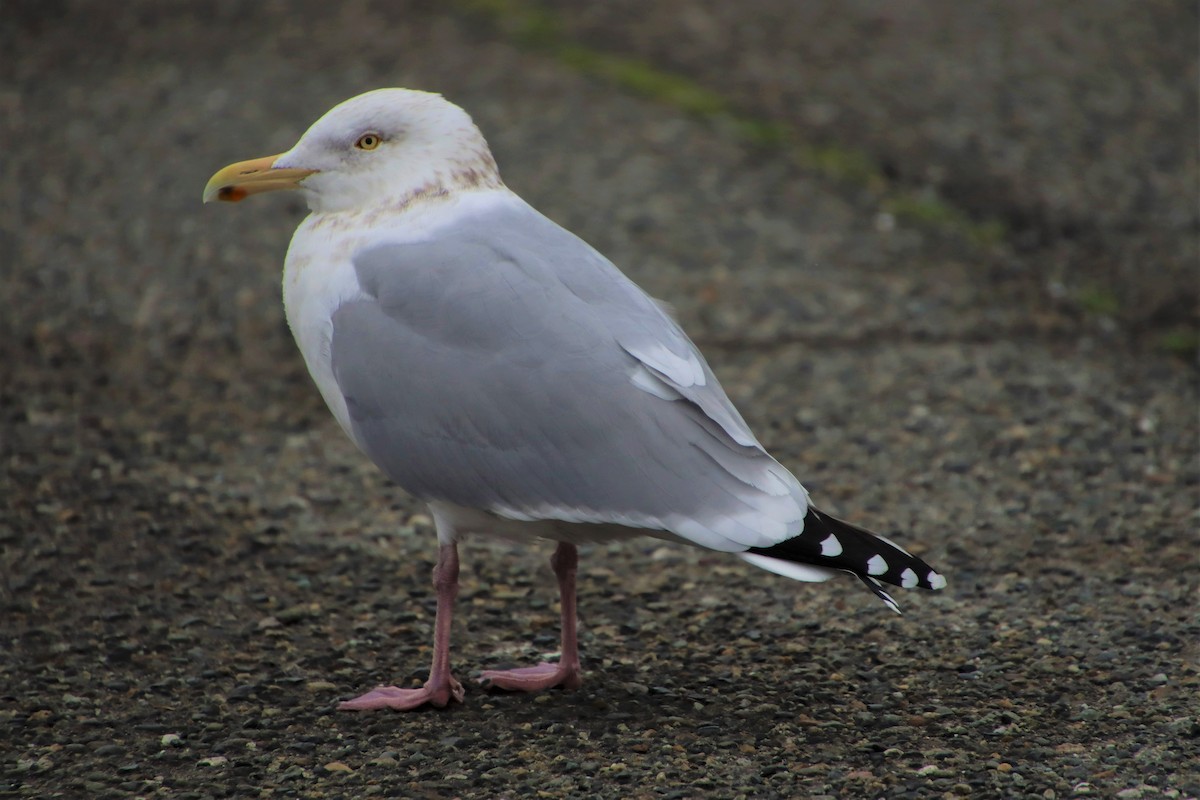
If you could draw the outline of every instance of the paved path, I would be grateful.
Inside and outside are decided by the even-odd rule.
[[[1019,15],[882,16],[843,5],[740,3],[730,19],[713,3],[673,3],[637,22],[556,2],[548,14],[437,12],[427,3],[225,3],[187,17],[149,0],[122,8],[17,3],[0,73],[0,633],[0,795],[19,797],[932,797],[1183,797],[1200,795],[1197,369],[1180,351],[1194,334],[1195,139],[1168,135],[1195,126],[1195,13],[1122,19],[1122,4]],[[586,550],[580,587],[586,686],[533,697],[469,693],[467,705],[439,714],[357,716],[332,712],[333,703],[376,681],[417,679],[428,662],[433,536],[428,519],[351,448],[321,405],[284,326],[277,289],[283,251],[303,208],[299,197],[272,197],[234,209],[198,205],[207,175],[231,160],[280,151],[333,103],[383,84],[438,89],[476,115],[512,188],[599,247],[655,295],[671,301],[760,436],[829,508],[918,547],[952,582],[940,595],[903,593],[900,619],[850,582],[801,586],[704,553],[648,543]],[[454,663],[461,673],[554,648],[557,620],[546,548],[538,552],[484,542],[468,544]],[[734,113],[685,114],[667,72],[730,100]],[[746,118],[800,135],[786,145],[747,144]],[[1091,275],[1081,253],[1121,253]],[[1123,60],[1097,74],[1111,41]],[[997,86],[1010,112],[992,118]]]

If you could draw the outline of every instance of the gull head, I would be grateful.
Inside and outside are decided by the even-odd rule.
[[[502,186],[497,168],[484,138],[465,111],[436,94],[406,89],[380,89],[353,98],[334,107],[309,128],[292,149],[279,155],[235,163],[215,173],[204,189],[203,200],[239,201],[252,194],[285,189],[300,189],[314,212],[355,211],[391,207],[400,212],[416,200],[445,196],[457,191]]]

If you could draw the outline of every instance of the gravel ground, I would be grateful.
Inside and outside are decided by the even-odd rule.
[[[1051,249],[983,248],[949,232],[891,224],[871,192],[840,185],[737,143],[717,128],[576,74],[550,56],[518,49],[428,3],[222,3],[190,11],[144,0],[126,4],[18,3],[2,33],[0,235],[0,797],[121,797],[1194,797],[1200,794],[1197,369],[1030,292],[1016,262],[1053,257]],[[198,205],[206,177],[231,160],[280,151],[333,103],[382,84],[439,89],[477,116],[513,189],[610,255],[651,292],[672,302],[760,437],[830,509],[909,544],[949,577],[946,592],[899,595],[907,614],[897,618],[849,580],[818,586],[791,583],[708,553],[644,542],[584,550],[580,591],[586,687],[532,697],[470,691],[466,705],[435,714],[336,714],[333,704],[379,681],[419,681],[431,642],[433,533],[428,518],[352,449],[321,405],[283,323],[277,287],[283,251],[303,208],[299,197],[266,198],[235,208]],[[459,674],[555,648],[558,626],[548,549],[468,542],[453,659]],[[950,156],[940,119],[897,116],[890,135],[862,139],[886,158],[890,141],[932,164]],[[1167,95],[1174,50],[1136,25],[1121,33],[1140,54],[1125,71]],[[1090,222],[1136,239],[1144,228],[1116,192]],[[1100,176],[1066,167],[1053,176],[1064,198],[1088,198]],[[885,114],[874,98],[849,92],[830,101],[849,119]],[[1105,141],[1144,141],[1132,114],[1104,118]],[[1184,224],[1159,231],[1164,254],[1195,248],[1195,230]],[[822,15],[830,42],[854,35],[855,16]],[[921,83],[913,103],[946,102],[954,87]],[[1013,148],[1039,151],[1041,125],[1010,133]],[[1166,152],[1195,186],[1195,151]],[[662,46],[686,67],[686,37],[662,36]],[[955,37],[930,39],[950,59],[963,50]],[[1046,113],[1076,114],[1073,105],[1048,103]],[[983,152],[980,174],[1003,169]],[[962,109],[978,100],[960,83]]]

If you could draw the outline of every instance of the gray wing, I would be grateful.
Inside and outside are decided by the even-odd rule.
[[[440,232],[433,242],[379,245],[355,255],[354,265],[366,297],[342,305],[333,315],[332,370],[344,395],[356,442],[393,480],[415,496],[488,511],[511,519],[609,523],[667,531],[713,549],[736,551],[773,544],[799,532],[807,509],[807,494],[791,474],[764,452],[689,339],[659,306],[590,246],[526,206],[481,214]]]

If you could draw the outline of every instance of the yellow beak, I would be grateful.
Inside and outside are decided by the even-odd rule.
[[[280,157],[276,155],[231,164],[214,174],[204,189],[203,202],[207,203],[215,200],[238,202],[251,195],[265,192],[299,188],[300,182],[318,170],[294,168],[273,168],[273,163]]]

